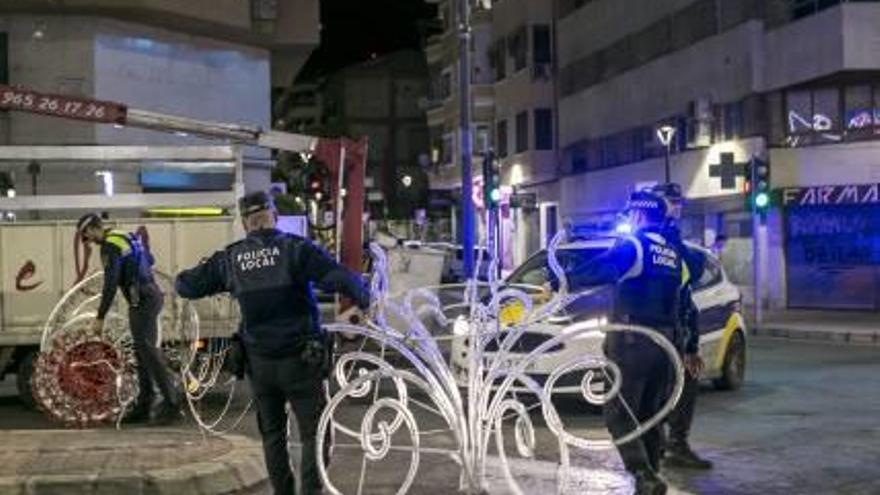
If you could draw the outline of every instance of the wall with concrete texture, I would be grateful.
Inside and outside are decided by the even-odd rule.
[[[864,69],[877,70],[880,66],[880,4],[873,3],[851,3],[843,6],[844,40],[844,62],[846,67],[853,70]]]
[[[558,29],[558,43],[560,68],[577,59],[607,46],[627,35],[638,32],[666,16],[696,2],[697,0],[600,0],[590,2],[559,22]]]
[[[598,137],[684,113],[692,100],[707,96],[714,102],[734,101],[752,93],[756,60],[753,55],[755,42],[764,34],[760,22],[753,21],[632,70],[612,79],[560,100],[560,145],[564,147],[586,137]]]
[[[94,49],[92,33],[92,19],[85,17],[66,17],[10,15],[0,17],[0,31],[8,32],[10,84],[28,87],[43,92],[67,94],[89,97],[94,93]],[[95,126],[86,124],[11,111],[9,115],[9,143],[18,145],[29,144],[85,144],[95,142]]]
[[[266,127],[270,121],[269,55],[267,51],[113,20],[95,18],[93,26],[95,53],[95,98],[125,102],[130,107],[202,119],[247,124]],[[154,131],[116,128],[101,125],[96,134],[97,141],[103,144],[190,144],[198,140]]]
[[[837,72],[843,68],[844,39],[843,34],[843,8],[836,7],[767,32],[765,45],[766,51],[766,67],[765,86],[758,90],[765,91],[781,88]]]
[[[771,173],[771,180],[774,188],[789,187],[807,187],[811,186],[880,183],[880,142],[867,142],[797,148],[772,149],[770,153]]]
[[[564,217],[583,217],[602,212],[617,211],[623,208],[629,195],[637,184],[648,182],[662,182],[664,174],[664,157],[624,166],[561,178],[560,211]],[[733,153],[735,163],[744,163],[754,155],[762,155],[764,151],[763,139],[755,138],[736,142],[719,143],[708,148],[672,155],[670,162],[671,181],[682,185],[684,196],[693,199],[712,198],[741,192],[744,183],[742,178],[737,179],[736,190],[721,190],[720,178],[710,177],[710,166],[719,163],[721,153]]]

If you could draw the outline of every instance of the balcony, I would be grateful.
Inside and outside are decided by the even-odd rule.
[[[765,59],[765,87],[758,89],[766,91],[787,87],[844,71],[875,70],[880,66],[880,50],[875,40],[880,39],[880,3],[847,3],[817,13],[767,32],[765,39],[766,54]]]

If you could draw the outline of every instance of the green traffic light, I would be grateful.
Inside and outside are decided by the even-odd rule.
[[[755,197],[755,203],[756,207],[761,208],[765,208],[769,203],[769,198],[768,194],[761,192],[763,193],[758,193]]]

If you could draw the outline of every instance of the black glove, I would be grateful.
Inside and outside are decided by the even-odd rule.
[[[227,361],[228,365],[228,371],[240,380],[244,379],[247,365],[247,358],[243,341],[238,333],[232,335],[232,340]]]

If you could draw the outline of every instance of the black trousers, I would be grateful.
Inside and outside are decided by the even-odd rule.
[[[688,439],[694,415],[695,406],[699,388],[699,380],[692,376],[685,370],[685,378],[684,385],[680,399],[675,408],[670,414],[668,418],[668,442],[670,446],[681,446],[688,445]]]
[[[249,350],[248,355],[249,364],[248,369],[257,408],[258,425],[262,436],[265,461],[275,495],[292,495],[296,493],[294,479],[290,464],[287,432],[288,418],[285,405],[289,403],[295,414],[302,444],[301,484],[304,495],[321,494],[322,486],[317,466],[316,439],[318,422],[325,404],[322,372],[317,366],[305,364],[299,356],[276,358],[262,357]],[[326,462],[329,457],[330,440],[329,435],[325,440],[323,454]]]
[[[173,383],[172,378],[166,366],[160,349],[156,344],[158,333],[158,318],[164,303],[164,296],[158,287],[154,284],[146,284],[141,287],[139,302],[136,307],[129,306],[129,322],[132,335],[134,350],[138,365],[137,370],[140,389],[140,396],[138,400],[138,407],[148,409],[154,395],[154,386],[158,388],[161,395],[166,402],[176,406],[179,402]]]
[[[661,349],[643,337],[634,335],[609,334],[605,346],[606,355],[618,365],[623,376],[620,393],[615,399],[608,402],[604,409],[605,422],[614,439],[622,437],[655,415],[660,409],[668,396],[670,376],[670,364],[668,358]],[[656,426],[641,436],[617,447],[627,471],[634,473],[644,471],[658,471],[662,444],[661,426]]]

